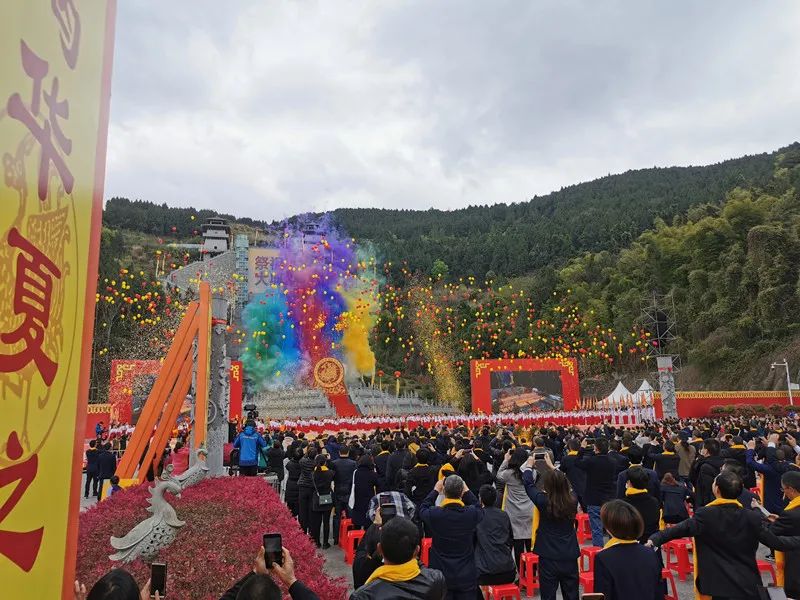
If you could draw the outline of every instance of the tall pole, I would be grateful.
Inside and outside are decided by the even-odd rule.
[[[786,372],[788,392],[790,405],[794,406],[793,405],[792,384],[790,376],[790,372],[787,359],[784,359],[784,364]]]

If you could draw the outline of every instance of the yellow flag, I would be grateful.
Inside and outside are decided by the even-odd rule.
[[[0,427],[0,595],[9,598],[70,598],[76,555],[81,473],[104,176],[115,9],[115,0],[80,2],[73,0],[3,0],[0,24],[0,152],[3,174],[0,183]]]

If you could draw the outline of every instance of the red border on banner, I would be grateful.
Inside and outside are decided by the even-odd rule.
[[[564,406],[564,410],[573,410],[577,409],[580,397],[577,361],[573,359],[488,359],[484,360],[471,360],[470,365],[470,371],[472,402],[472,409],[474,413],[492,414],[491,389],[491,373],[497,371],[558,371],[561,377]]]

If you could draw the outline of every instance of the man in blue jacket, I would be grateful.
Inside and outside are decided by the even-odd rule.
[[[258,467],[258,458],[260,454],[266,446],[266,443],[262,436],[256,431],[254,420],[247,420],[244,429],[236,438],[233,444],[234,448],[239,449],[239,469],[241,474],[247,476],[253,476],[257,475]]]
[[[442,571],[446,579],[448,600],[473,600],[477,597],[478,577],[474,556],[473,542],[476,530],[484,515],[483,510],[474,494],[468,489],[462,478],[457,475],[451,475],[437,482],[433,491],[424,499],[420,507],[420,515],[427,529],[431,532],[430,567]],[[445,498],[439,507],[434,505],[440,492],[444,493]]]

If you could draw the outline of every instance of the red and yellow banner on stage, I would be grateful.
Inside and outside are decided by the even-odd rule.
[[[230,367],[229,380],[230,384],[229,389],[230,396],[229,400],[229,420],[236,420],[242,418],[243,402],[243,366],[241,361],[231,361]]]
[[[76,551],[81,457],[86,407],[104,175],[115,8],[114,0],[78,3],[73,0],[4,0],[0,25],[0,150],[4,174],[0,184],[0,429],[0,578],[3,598],[70,598]]]

